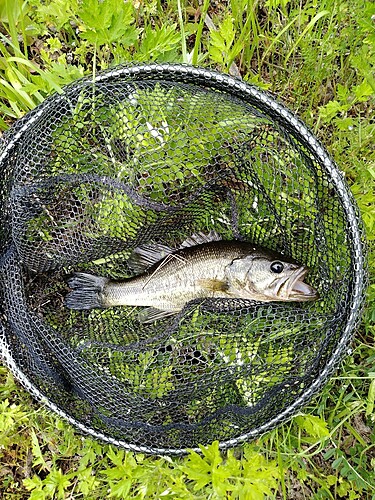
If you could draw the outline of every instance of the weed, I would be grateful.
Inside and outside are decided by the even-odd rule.
[[[135,61],[168,61],[201,63],[228,72],[234,63],[245,80],[274,92],[303,118],[327,147],[346,176],[362,213],[369,241],[373,244],[375,232],[374,192],[375,162],[373,109],[375,92],[374,68],[375,54],[374,2],[358,0],[264,0],[232,0],[228,2],[169,1],[61,0],[4,0],[0,5],[0,130],[4,129],[41,102],[52,92],[60,92],[62,86],[84,75],[113,64]],[[3,498],[22,499],[177,498],[196,499],[219,498],[259,499],[267,498],[370,499],[375,495],[373,472],[375,464],[374,402],[375,394],[374,350],[375,284],[371,281],[365,316],[350,352],[338,372],[314,401],[293,419],[252,443],[228,452],[221,453],[216,442],[202,450],[202,456],[192,452],[185,458],[151,457],[115,449],[78,435],[73,428],[34,403],[29,395],[19,387],[5,368],[0,368],[0,491]],[[171,131],[170,116],[159,117],[150,113],[151,129],[144,124],[142,132],[149,147],[174,149],[172,140],[178,140],[178,125]],[[112,111],[121,115],[124,125],[121,139],[131,140],[125,126],[134,127],[134,110],[120,108]],[[180,165],[176,171],[167,165],[163,173],[171,184],[182,181],[190,167]],[[157,385],[149,377],[147,356],[132,376],[144,376],[148,386],[157,391]],[[290,354],[287,349],[273,359],[274,353],[262,350],[263,359],[277,363],[289,363]],[[104,229],[110,232],[106,205],[93,208]],[[104,161],[121,176],[130,165],[114,165],[109,155]],[[251,402],[251,393],[239,382],[238,391]],[[372,275],[375,271],[375,259],[370,246],[369,265]],[[169,380],[171,375],[163,364],[159,375]],[[48,242],[49,235],[34,220],[34,225]],[[189,175],[199,184],[202,173],[189,171]],[[119,213],[126,205],[127,199],[118,199]],[[255,344],[245,355],[258,352],[261,347]],[[162,201],[165,185],[161,183],[158,196]],[[221,351],[226,357],[225,344],[222,340]],[[65,135],[74,134],[74,130],[65,130]]]

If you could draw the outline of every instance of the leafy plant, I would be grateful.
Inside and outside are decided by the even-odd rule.
[[[83,23],[82,27],[81,38],[88,41],[97,48],[102,45],[108,45],[118,41],[130,45],[134,43],[137,39],[137,32],[136,28],[132,26],[135,20],[133,16],[133,5],[129,2],[120,3],[115,0],[103,0],[101,3],[96,0],[86,0],[78,11],[78,16]]]
[[[227,64],[228,69],[231,64],[243,49],[243,46],[240,40],[236,41],[236,32],[233,20],[231,16],[227,16],[222,22],[218,31],[211,31],[210,36],[209,54],[213,61],[223,66]]]
[[[174,24],[153,27],[149,26],[146,27],[143,34],[143,38],[139,48],[139,51],[136,56],[137,60],[142,61],[152,61],[157,60],[161,62],[168,62],[176,60],[178,57],[178,50],[180,42],[180,37],[177,31],[177,24],[173,23]]]
[[[206,486],[210,485],[216,498],[223,498],[228,495],[232,498],[262,500],[267,495],[271,495],[277,486],[276,478],[279,478],[280,473],[275,462],[271,461],[266,461],[264,457],[257,452],[255,448],[249,445],[245,446],[241,462],[236,459],[232,451],[228,451],[225,460],[221,455],[218,442],[215,442],[206,447],[201,447],[202,456],[194,451],[190,452],[189,458],[181,468],[188,478],[194,481],[194,491],[200,491]]]

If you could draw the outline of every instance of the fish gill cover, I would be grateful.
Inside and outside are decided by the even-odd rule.
[[[360,314],[365,283],[364,238],[357,210],[342,176],[325,151],[303,124],[269,95],[232,78],[214,72],[176,65],[122,67],[100,74],[95,81],[83,79],[50,98],[15,125],[5,137],[1,148],[2,176],[0,183],[1,224],[0,239],[1,345],[7,363],[24,385],[37,397],[89,434],[136,451],[179,453],[217,439],[225,447],[256,436],[290,416],[320,388],[344,353]],[[308,302],[264,302],[241,297],[209,296],[189,300],[172,315],[157,315],[145,322],[140,318],[141,306],[129,305],[79,310],[65,306],[75,272],[121,281],[137,276],[132,260],[140,248],[178,248],[191,238],[212,233],[226,241],[250,243],[309,269],[305,281],[320,297]]]

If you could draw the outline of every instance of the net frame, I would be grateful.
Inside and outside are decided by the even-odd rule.
[[[337,192],[341,202],[345,217],[350,223],[348,227],[348,241],[350,245],[350,253],[354,263],[352,276],[350,277],[351,289],[348,307],[349,313],[344,330],[329,359],[319,376],[292,404],[266,423],[235,438],[220,442],[220,448],[225,449],[254,438],[270,430],[291,417],[321,389],[347,352],[362,311],[367,280],[366,259],[366,247],[363,230],[357,207],[342,173],[321,143],[301,120],[269,93],[235,78],[211,70],[179,64],[143,64],[131,66],[121,66],[96,75],[95,82],[114,81],[124,78],[130,78],[134,81],[155,80],[163,80],[198,85],[204,88],[218,90],[236,97],[260,109],[311,152],[318,163],[326,172]],[[34,397],[77,428],[83,433],[114,445],[138,452],[161,454],[180,455],[186,453],[186,449],[135,445],[129,442],[101,433],[77,420],[47,398],[39,390],[17,365],[13,355],[5,340],[4,327],[0,321],[0,340],[1,354],[6,364],[14,375]],[[67,86],[61,94],[54,94],[16,123],[10,131],[3,136],[0,157],[0,166],[10,160],[13,148],[27,135],[29,127],[53,107],[66,102],[71,92],[79,92],[82,87],[93,82],[89,76]],[[0,267],[5,258],[4,254],[0,259]]]

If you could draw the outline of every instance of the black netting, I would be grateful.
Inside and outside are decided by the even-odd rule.
[[[63,94],[53,96],[18,123],[5,137],[1,152],[2,170],[0,197],[2,223],[0,228],[1,338],[6,361],[23,383],[36,395],[88,433],[130,448],[174,453],[217,439],[225,446],[259,434],[289,416],[320,387],[343,354],[359,316],[364,288],[363,237],[356,208],[343,178],[320,144],[301,122],[268,95],[233,78],[180,65],[119,68],[100,75],[94,83],[86,78],[66,88]],[[319,293],[319,299],[311,302],[260,302],[241,299],[209,298],[190,300],[178,314],[146,324],[139,319],[139,307],[125,306],[79,311],[66,308],[64,301],[69,289],[66,279],[78,271],[119,280],[136,275],[128,261],[134,249],[145,244],[161,244],[176,248],[191,235],[215,230],[225,240],[249,241],[280,253],[310,268],[307,280]]]

